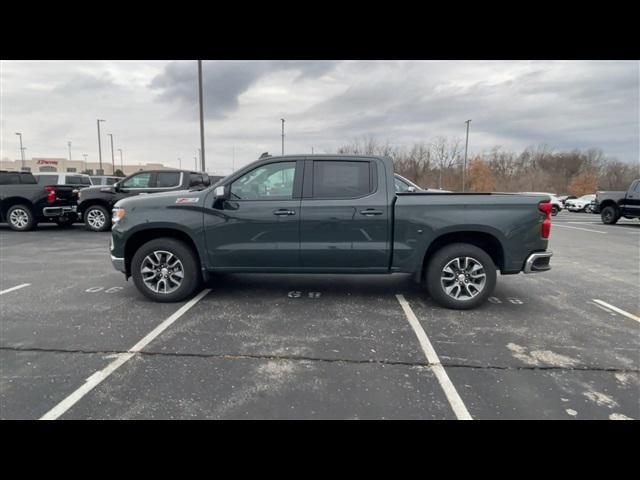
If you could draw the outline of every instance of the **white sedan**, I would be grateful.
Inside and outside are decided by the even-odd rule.
[[[578,212],[585,211],[585,209],[591,202],[595,200],[595,194],[587,194],[589,195],[584,195],[576,199],[567,200],[565,203],[565,208],[570,211],[574,212]]]

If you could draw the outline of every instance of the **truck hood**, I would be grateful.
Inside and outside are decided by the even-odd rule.
[[[130,208],[143,207],[163,207],[176,204],[180,204],[196,206],[201,205],[203,199],[207,192],[207,189],[203,190],[183,190],[149,194],[143,193],[135,196],[122,199],[117,202],[114,207]]]

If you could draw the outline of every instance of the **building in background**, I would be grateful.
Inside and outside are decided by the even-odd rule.
[[[32,158],[30,159],[25,159],[25,170],[35,173],[42,172],[69,172],[80,173],[88,170],[90,175],[112,175],[112,164],[103,160],[103,173],[99,172],[99,162],[86,162],[82,160],[69,160],[65,158]],[[166,167],[160,163],[148,163],[144,164],[124,164],[123,168],[123,172],[127,175],[143,170],[169,170],[176,167]],[[21,170],[22,160],[16,160],[2,159],[0,162],[0,169],[5,170]],[[116,162],[116,170],[121,169],[120,165]]]

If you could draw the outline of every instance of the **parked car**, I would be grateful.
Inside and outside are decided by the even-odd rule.
[[[41,172],[33,174],[40,185],[71,185],[80,188],[86,188],[93,185],[92,181],[89,175],[76,173],[68,173],[64,172],[60,173],[52,172]]]
[[[124,177],[110,176],[90,176],[91,180],[94,186],[107,185],[112,185],[123,178]]]
[[[565,208],[572,212],[584,212],[586,207],[595,199],[595,194],[588,194],[575,199],[567,200],[565,203]]]
[[[614,224],[622,217],[630,219],[635,218],[640,218],[640,180],[637,179],[632,182],[627,191],[598,191],[596,195],[594,213],[600,213],[602,222],[606,224]]]
[[[31,172],[10,171],[2,170],[0,174],[0,221],[7,222],[10,228],[17,231],[28,231],[37,226],[38,222],[54,222],[61,226],[67,226],[77,219],[76,211],[77,194],[78,190],[76,186],[68,185],[40,185]]]
[[[553,194],[544,192],[521,192],[519,193],[526,194],[545,195],[549,196],[552,206],[552,216],[556,216],[563,208],[562,202],[559,197]]]
[[[433,299],[445,307],[463,309],[476,307],[486,300],[494,289],[498,269],[503,275],[548,271],[552,253],[547,250],[551,223],[551,205],[548,196],[485,193],[467,194],[419,192],[396,193],[392,159],[379,157],[308,155],[262,158],[229,176],[217,185],[197,191],[182,191],[123,199],[114,206],[110,251],[114,267],[133,279],[136,286],[144,295],[158,302],[179,301],[191,295],[212,272],[343,273],[412,273],[415,280],[424,282]]]
[[[111,228],[111,210],[115,203],[121,199],[142,194],[149,194],[197,188],[202,188],[211,184],[207,173],[184,170],[150,170],[135,173],[118,181],[111,186],[93,187],[80,191],[78,197],[78,213],[84,221],[87,229],[96,232],[105,231]]]
[[[395,189],[396,193],[400,193],[422,191],[437,193],[437,192],[444,193],[448,193],[448,190],[424,188],[421,187],[402,176],[396,173],[394,174],[395,180]]]
[[[566,201],[569,200],[576,199],[577,197],[573,195],[562,195],[557,197],[561,202],[564,208],[566,208]]]

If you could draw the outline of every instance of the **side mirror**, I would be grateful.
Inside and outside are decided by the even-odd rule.
[[[120,183],[121,182],[115,182],[112,186],[115,192],[119,192],[121,190]]]
[[[219,186],[214,189],[214,196],[216,200],[226,199],[227,198],[225,186]]]

